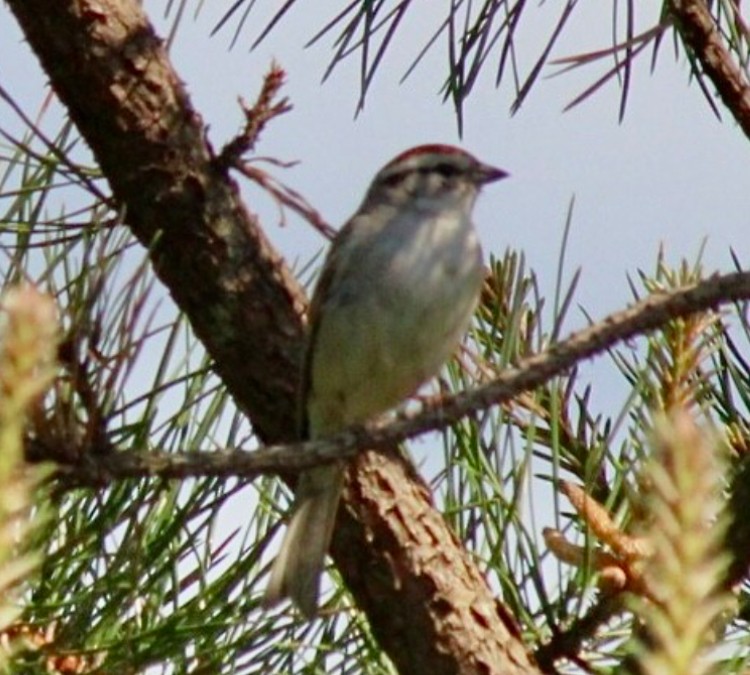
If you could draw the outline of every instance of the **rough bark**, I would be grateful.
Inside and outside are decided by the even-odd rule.
[[[732,55],[727,47],[725,38],[721,33],[707,2],[703,0],[673,0],[669,4],[668,9],[685,44],[691,51],[700,65],[703,72],[710,79],[721,99],[747,137],[750,138],[750,83],[746,67],[742,67]],[[739,1],[736,9],[739,13]]]
[[[248,414],[259,436],[269,443],[290,440],[303,328],[304,294],[241,200],[234,182],[213,161],[201,121],[139,4],[133,0],[8,0],[10,6],[57,93],[90,146],[111,185],[116,202],[125,209],[126,223],[149,251],[155,269],[215,361],[215,368],[236,400]],[[335,535],[333,556],[359,605],[367,612],[373,631],[401,672],[412,674],[537,672],[512,625],[490,592],[480,572],[431,505],[427,491],[405,462],[385,454],[365,453],[357,459]]]
[[[156,271],[215,360],[217,371],[240,403],[250,413],[257,432],[264,439],[293,438],[294,373],[298,367],[302,330],[300,315],[305,305],[304,294],[279,255],[275,252],[240,199],[236,184],[214,165],[200,117],[192,107],[184,87],[169,62],[163,47],[137,2],[18,2],[10,4],[53,86],[94,153],[111,186],[118,205],[124,207],[127,224],[150,253]]]

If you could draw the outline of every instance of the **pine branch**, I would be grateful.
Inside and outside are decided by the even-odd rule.
[[[43,472],[38,467],[31,471],[23,464],[22,439],[24,425],[52,381],[54,374],[54,356],[58,333],[57,309],[53,301],[30,286],[8,288],[0,298],[0,599],[0,671],[9,672],[8,658],[23,642],[19,635],[21,630],[17,621],[21,613],[26,582],[39,563],[38,551],[28,551],[31,531],[39,525],[41,508],[33,503],[34,489],[41,480]]]
[[[251,452],[237,450],[173,453],[119,453],[110,448],[98,448],[88,452],[66,452],[63,458],[57,457],[55,448],[46,448],[37,441],[30,442],[28,452],[31,459],[62,461],[61,472],[72,486],[102,486],[114,480],[149,477],[178,478],[215,476],[253,478],[265,474],[296,472],[323,463],[355,457],[361,448],[386,449],[397,443],[430,431],[447,429],[464,417],[506,401],[571,369],[583,360],[609,350],[618,343],[659,328],[670,320],[713,309],[725,304],[750,299],[750,271],[715,276],[693,285],[648,297],[629,308],[616,313],[540,353],[524,359],[514,368],[510,368],[493,381],[479,388],[426,404],[421,411],[408,414],[388,425],[356,427],[325,440],[270,446]],[[82,461],[71,462],[64,457],[80,457]]]
[[[699,428],[688,412],[676,407],[656,423],[654,437],[655,454],[645,468],[643,483],[650,487],[642,497],[651,521],[642,527],[653,552],[643,564],[644,585],[649,590],[634,604],[645,626],[636,655],[642,675],[660,675],[664,673],[687,673],[698,675],[717,672],[706,653],[721,633],[720,626],[731,616],[732,596],[722,586],[728,559],[727,553],[722,547],[725,530],[728,524],[722,496],[723,482],[721,467],[722,456],[716,439]]]

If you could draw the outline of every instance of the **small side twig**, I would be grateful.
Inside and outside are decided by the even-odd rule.
[[[242,174],[257,184],[274,197],[278,203],[289,208],[309,222],[315,229],[327,239],[332,240],[336,232],[319,213],[301,194],[285,185],[266,172],[252,165],[248,162],[244,162],[235,166]]]
[[[270,120],[291,110],[292,106],[286,97],[274,103],[285,80],[285,71],[274,62],[264,80],[263,85],[255,103],[251,107],[240,97],[240,103],[245,115],[245,126],[241,133],[226,144],[214,160],[216,166],[224,171],[233,168],[258,185],[275,199],[280,206],[289,208],[309,222],[316,230],[329,240],[333,238],[336,232],[301,194],[285,185],[243,157],[254,150],[262,131]],[[294,163],[285,164],[270,158],[254,158],[287,168]]]
[[[537,649],[534,655],[541,670],[546,673],[558,672],[555,668],[555,663],[562,658],[583,666],[578,657],[586,641],[592,639],[601,627],[624,610],[625,606],[623,596],[603,594],[584,615],[577,618],[564,630],[556,631],[548,642]]]

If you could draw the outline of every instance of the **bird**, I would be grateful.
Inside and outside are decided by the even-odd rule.
[[[509,176],[504,170],[485,164],[459,147],[438,143],[421,145],[402,152],[377,172],[360,206],[333,239],[310,304],[307,341],[301,376],[299,438],[317,440],[352,425],[374,420],[412,396],[426,382],[437,374],[462,340],[478,302],[484,276],[481,248],[471,215],[481,187]],[[347,464],[341,461],[302,471],[299,477],[290,521],[272,569],[262,604],[268,609],[288,596],[307,619],[317,613],[320,580],[336,517]]]

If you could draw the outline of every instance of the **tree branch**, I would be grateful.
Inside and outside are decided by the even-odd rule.
[[[694,285],[650,296],[557,343],[545,351],[522,360],[516,367],[508,369],[493,381],[474,390],[447,397],[438,402],[425,405],[421,411],[408,414],[389,424],[354,427],[327,439],[265,447],[252,452],[238,450],[174,453],[150,452],[146,453],[86,451],[66,452],[56,457],[57,450],[30,443],[30,457],[37,461],[57,461],[61,463],[61,471],[73,486],[87,485],[96,486],[120,479],[153,477],[178,478],[215,476],[253,478],[262,474],[295,472],[328,462],[354,457],[360,449],[387,449],[399,442],[430,431],[446,429],[465,416],[511,399],[522,392],[536,387],[576,366],[580,361],[608,350],[617,344],[663,326],[667,321],[714,309],[723,304],[750,299],[750,271],[714,276]]]
[[[675,25],[684,42],[701,65],[704,71],[716,88],[724,104],[729,110],[748,138],[750,138],[750,84],[747,73],[737,63],[727,48],[720,32],[705,0],[672,0],[669,4],[669,10],[675,21]],[[739,12],[739,2],[734,10]]]
[[[112,188],[117,203],[125,207],[126,223],[149,252],[156,272],[189,319],[194,330],[214,358],[217,372],[251,416],[257,434],[265,440],[292,440],[293,414],[296,380],[283,371],[297,372],[303,335],[301,316],[306,304],[304,292],[240,199],[238,187],[215,161],[202,120],[193,108],[181,80],[170,65],[161,39],[157,37],[138,3],[129,1],[76,2],[70,1],[38,14],[46,3],[26,2],[9,3],[63,103],[93,151]]]
[[[154,268],[216,363],[215,368],[263,441],[273,443],[291,440],[303,333],[304,293],[239,197],[237,187],[217,161],[204,136],[206,131],[164,49],[137,0],[7,0],[58,95],[91,148],[127,217],[127,224],[149,252]],[[431,503],[428,493],[409,465],[398,458],[376,453],[361,453],[353,461],[332,545],[332,555],[356,601],[368,617],[373,634],[400,671],[412,675],[538,672],[519,636],[474,563]]]

